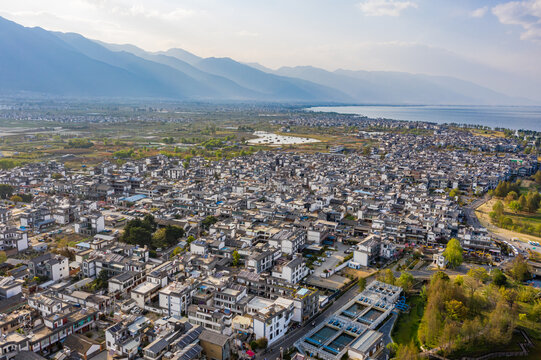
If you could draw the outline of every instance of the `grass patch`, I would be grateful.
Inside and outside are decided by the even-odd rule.
[[[518,352],[522,350],[518,344],[525,341],[523,337],[518,333],[514,333],[511,340],[508,344],[499,344],[495,345],[493,344],[490,345],[486,344],[477,344],[474,350],[469,349],[467,350],[460,350],[456,351],[448,356],[448,358],[453,359],[460,359],[466,356],[469,357],[477,357],[486,354],[494,352]],[[536,350],[532,349],[530,355]]]
[[[418,338],[417,333],[424,311],[425,304],[420,295],[410,297],[409,301],[410,311],[409,313],[401,313],[398,318],[397,322],[392,332],[392,337],[395,342],[400,345],[404,345],[408,344],[413,340],[418,349],[420,344]]]

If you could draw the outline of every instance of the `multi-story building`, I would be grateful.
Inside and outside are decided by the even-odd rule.
[[[88,214],[80,217],[78,221],[74,226],[74,231],[79,234],[87,236],[92,236],[96,234],[105,230],[105,223],[104,216],[99,212],[93,212],[95,213]]]
[[[28,240],[27,233],[19,230],[15,228],[0,227],[0,250],[4,251],[14,249],[18,251],[22,251],[28,249]]]
[[[44,277],[54,281],[58,281],[69,277],[69,259],[61,255],[55,255],[50,253],[46,253],[30,260],[28,264],[29,272],[32,277]]]
[[[259,297],[254,297],[248,304],[248,314],[252,316],[253,320],[253,329],[256,339],[265,338],[268,340],[268,344],[271,345],[284,336],[288,329],[294,313],[294,304],[293,300],[282,298],[278,298],[275,300],[270,300]]]
[[[192,294],[194,290],[194,286],[190,284],[185,284],[177,282],[173,282],[161,290],[160,289],[158,294],[159,298],[159,304],[160,308],[164,309],[168,315],[180,317],[185,313],[188,307],[192,302]]]

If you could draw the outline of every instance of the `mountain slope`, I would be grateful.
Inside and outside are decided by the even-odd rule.
[[[110,96],[143,97],[155,96],[162,97],[179,97],[179,95],[154,83],[149,83],[135,74],[125,70],[85,56],[64,42],[55,35],[40,28],[25,28],[13,22],[0,18],[0,47],[2,51],[0,58],[0,87],[2,91],[24,91],[67,96]]]
[[[489,89],[464,81],[453,78],[394,72],[376,72],[339,70],[332,72],[312,67],[283,67],[274,72],[280,75],[295,77],[330,87],[338,88],[359,102],[365,103],[392,104],[496,104],[509,103],[515,100],[501,94],[497,93]]]
[[[156,53],[159,54],[174,57],[191,65],[193,65],[202,60],[202,58],[191,53],[185,50],[177,48],[173,48],[166,51]]]
[[[279,101],[291,100],[298,101],[351,101],[351,98],[339,90],[322,85],[316,84],[309,81],[266,73],[228,58],[205,58],[194,65],[201,70],[216,75],[225,77],[248,89],[262,93],[272,100]]]
[[[77,34],[69,33],[55,33],[58,37],[86,56],[90,57],[116,67],[122,68],[143,78],[150,83],[157,82],[164,88],[169,90],[186,98],[191,98],[195,97],[201,99],[220,97],[220,94],[210,85],[197,80],[190,76],[167,65],[147,60],[125,51],[117,52],[111,51],[100,45]]]
[[[172,51],[164,52],[150,53],[132,45],[121,45],[109,44],[93,40],[97,43],[113,51],[122,51],[129,52],[143,59],[165,65],[182,72],[187,75],[195,79],[204,83],[222,96],[219,97],[226,99],[240,99],[251,100],[264,99],[263,94],[258,93],[251,91],[224,77],[218,76],[204,72],[184,61],[174,56],[164,54],[166,53],[179,53],[180,49],[172,49]],[[193,58],[200,59],[194,55]]]
[[[332,72],[307,66],[290,68],[285,67],[275,71],[264,67],[256,63],[244,64],[229,58],[202,58],[181,49],[171,49],[165,52],[151,53],[132,45],[113,45],[91,40],[75,33],[53,33],[40,28],[27,28],[0,17],[0,94],[27,93],[43,94],[51,96],[137,98],[171,99],[176,100],[295,102],[312,103],[434,104],[489,105],[532,104],[524,99],[515,99],[470,82],[447,77],[391,72],[378,72],[337,70]]]

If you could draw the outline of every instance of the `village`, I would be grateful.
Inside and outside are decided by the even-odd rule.
[[[6,257],[0,266],[0,359],[80,358],[85,359],[150,359],[189,360],[203,357],[221,360],[251,358],[261,359],[318,357],[324,359],[386,359],[391,330],[400,312],[408,309],[402,286],[385,283],[377,274],[387,268],[398,274],[407,270],[417,279],[426,279],[448,265],[444,247],[452,237],[459,240],[466,263],[503,269],[514,254],[511,246],[472,219],[468,208],[501,182],[529,177],[538,171],[537,155],[524,153],[524,146],[512,139],[475,135],[448,127],[425,124],[423,134],[364,129],[355,135],[372,143],[360,151],[349,151],[346,145],[331,146],[326,152],[303,153],[280,148],[214,161],[195,155],[189,161],[161,154],[118,162],[106,160],[94,166],[67,168],[61,159],[30,163],[0,172],[2,204],[0,211],[0,249]],[[367,282],[363,289],[360,278]]]

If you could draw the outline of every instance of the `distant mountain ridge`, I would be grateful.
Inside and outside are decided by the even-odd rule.
[[[388,104],[460,104],[464,105],[523,104],[528,100],[513,98],[473,83],[453,78],[394,72],[378,72],[337,70],[333,72],[308,66],[283,68],[272,70],[255,63],[244,64],[229,58],[201,58],[182,49],[172,49],[162,52],[150,53],[130,44],[120,45],[110,44],[88,39],[78,34],[46,31],[40,28],[27,28],[0,17],[0,45],[2,52],[0,59],[0,93],[35,93],[58,96],[134,98],[217,101],[251,101],[274,102]]]

